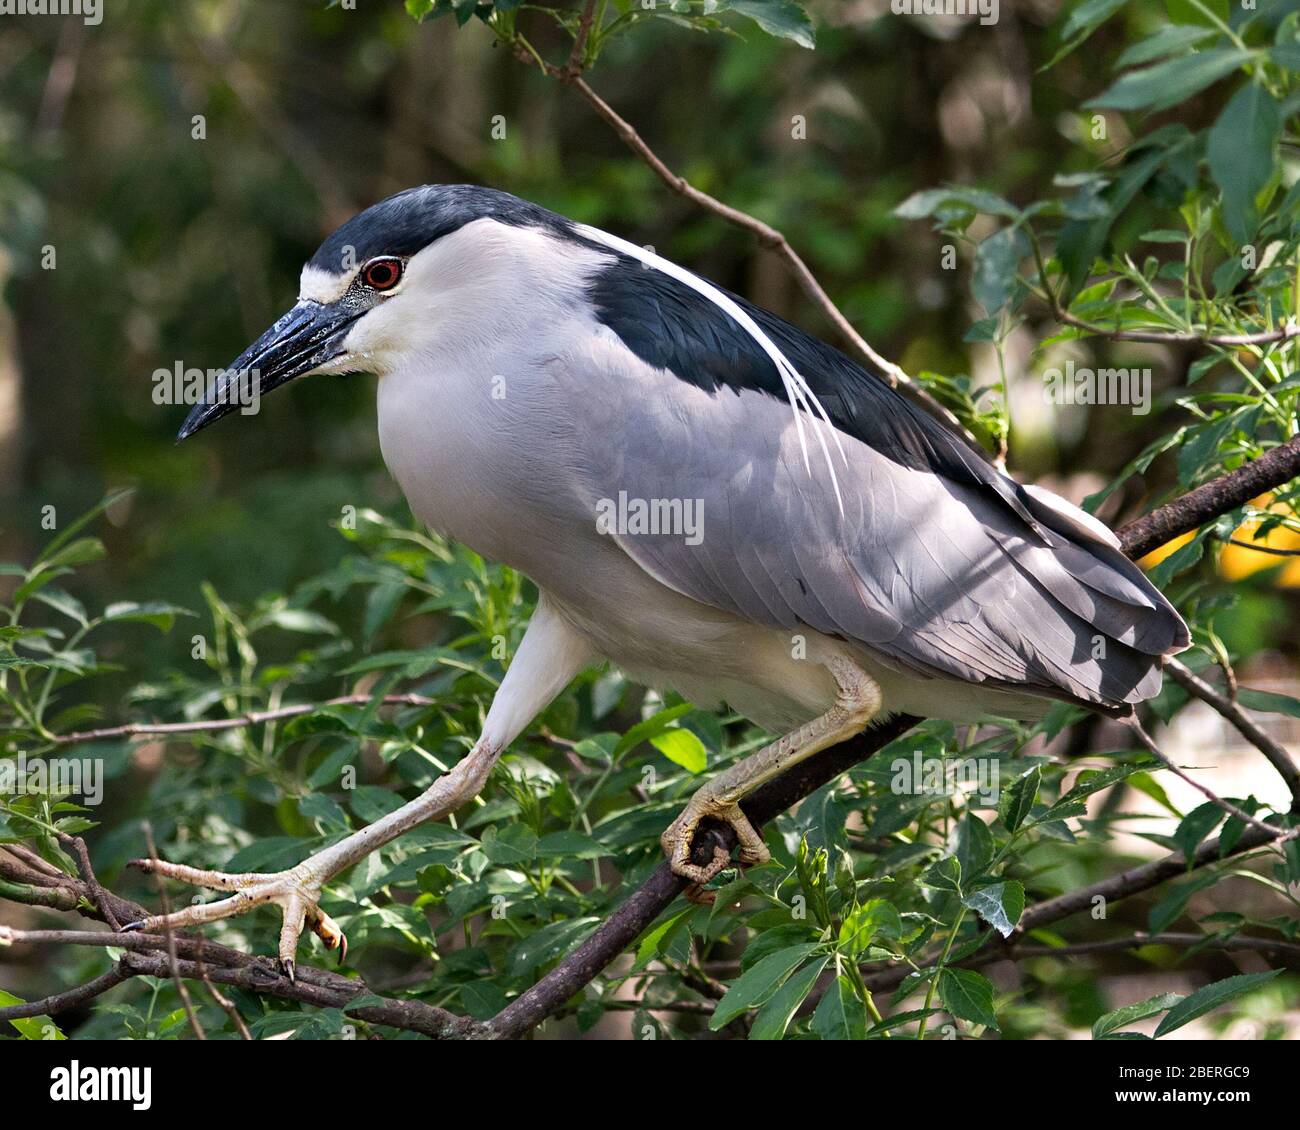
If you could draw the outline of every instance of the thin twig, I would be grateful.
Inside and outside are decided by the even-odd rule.
[[[92,902],[112,929],[119,930],[121,923],[117,920],[91,865],[87,846],[82,838],[59,832],[58,837],[61,843],[71,848],[82,879],[89,890]]]
[[[1231,537],[1221,539],[1227,544],[1271,555],[1288,557],[1300,556],[1300,549],[1291,549],[1274,547]]]
[[[594,20],[597,0],[587,0],[580,15],[578,27],[568,61],[563,69],[564,73],[576,79],[582,72],[585,62],[584,55]]]
[[[170,924],[171,906],[161,877],[156,874],[158,857],[150,823],[144,821],[142,828],[149,856],[155,867],[155,877],[162,908],[165,944],[169,963],[169,969],[190,1026],[198,1040],[205,1041],[206,1035],[197,1018],[189,992],[179,972],[176,944]],[[119,924],[110,923],[116,931]]]
[[[1171,657],[1165,660],[1165,670],[1171,678],[1191,694],[1209,705],[1234,726],[1274,767],[1285,783],[1293,799],[1292,811],[1300,811],[1300,770],[1287,751],[1275,741],[1235,702],[1221,694],[1175,658]]]
[[[1126,724],[1136,735],[1143,746],[1171,772],[1200,793],[1209,801],[1231,816],[1259,830],[1281,834],[1283,830],[1278,829],[1260,820],[1231,802],[1221,797],[1208,787],[1194,778],[1169,758],[1159,747],[1134,715],[1126,720]],[[1292,838],[1289,833],[1282,838]]]
[[[1217,346],[1227,348],[1267,345],[1287,341],[1300,336],[1300,324],[1289,322],[1278,330],[1232,335],[1206,334],[1195,331],[1163,331],[1108,328],[1091,323],[1071,314],[1058,304],[1054,304],[1053,317],[1058,321],[1094,335],[1117,341],[1159,344],[1184,344]]]
[[[206,965],[200,956],[195,962],[199,975],[213,1000],[225,1012],[241,1038],[246,1041],[252,1041],[253,1038],[246,1024],[234,1003],[229,998],[219,991],[209,976]]]
[[[174,940],[181,954],[176,969],[184,979],[203,980],[205,971],[210,980],[265,995],[320,1007],[343,1009],[366,1022],[412,1031],[438,1039],[473,1039],[494,1038],[487,1026],[420,1001],[375,997],[364,981],[311,967],[299,967],[294,982],[279,973],[269,960],[199,939],[180,935]],[[39,1002],[0,1009],[0,1021],[62,1010],[81,1003],[134,974],[169,977],[171,972],[163,935],[62,930],[28,931],[0,927],[0,944],[32,944],[81,945],[127,949],[129,961],[88,984]],[[351,1002],[365,996],[370,1003],[354,1007]]]
[[[34,869],[47,875],[54,880],[60,881],[65,877],[63,872],[32,850],[21,844],[14,843],[4,845],[5,849]]]
[[[18,1005],[0,1007],[0,1022],[46,1015],[53,1016],[62,1011],[82,1004],[104,993],[127,979],[129,973],[121,967],[120,963],[115,963],[108,971],[80,986],[39,1000]]]
[[[211,732],[258,725],[306,714],[325,706],[366,704],[372,701],[373,695],[360,693],[333,698],[321,703],[296,704],[272,710],[252,712],[232,718],[204,720],[180,723],[133,723],[93,730],[57,735],[54,740],[58,745],[146,735],[172,735]],[[383,696],[382,705],[426,706],[434,704],[435,700],[418,694],[396,694]]]

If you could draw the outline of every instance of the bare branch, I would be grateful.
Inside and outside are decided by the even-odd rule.
[[[53,995],[41,1000],[17,1005],[0,1007],[0,1022],[46,1015],[53,1016],[60,1012],[84,1003],[100,995],[126,980],[129,975],[119,963],[113,965],[107,972],[82,985],[62,993]]]
[[[1195,697],[1207,703],[1234,726],[1272,764],[1287,786],[1293,799],[1292,811],[1300,811],[1300,771],[1286,750],[1263,731],[1238,704],[1221,694],[1175,658],[1170,657],[1164,662],[1165,670],[1171,678]]]
[[[1276,556],[1287,557],[1300,556],[1300,549],[1293,549],[1279,548],[1235,538],[1229,537],[1222,540],[1227,544],[1254,551]]]
[[[373,695],[360,693],[333,698],[321,703],[296,704],[271,710],[254,712],[232,718],[203,720],[180,723],[134,723],[55,736],[55,742],[60,745],[117,738],[150,735],[178,735],[219,731],[258,725],[306,714],[325,706],[366,704],[372,701]],[[434,704],[435,700],[418,694],[396,694],[383,696],[382,705],[428,706]]]
[[[581,73],[585,64],[585,51],[595,17],[596,0],[586,0],[579,19],[579,24],[568,61],[563,69],[565,75],[577,78]]]
[[[1207,522],[1239,508],[1257,496],[1279,487],[1300,475],[1300,434],[1235,470],[1203,485],[1123,527],[1118,533],[1125,553],[1134,559],[1142,557],[1180,535],[1196,530]]]
[[[754,216],[734,207],[699,189],[669,167],[640,135],[638,131],[592,88],[570,64],[562,68],[544,64],[548,73],[576,90],[627,145],[670,190],[733,225],[753,234],[760,244],[783,259],[806,295],[867,364],[871,373],[881,378],[940,420],[985,461],[990,456],[953,413],[911,379],[901,367],[883,357],[863,338],[836,305],[806,263],[781,232]],[[531,56],[525,56],[525,62],[536,62]]]
[[[115,930],[120,929],[121,923],[117,920],[101,886],[96,877],[90,861],[87,847],[83,839],[59,832],[58,837],[60,842],[72,849],[81,877],[89,892],[92,903],[107,923]]]
[[[1126,720],[1128,726],[1136,735],[1143,746],[1171,772],[1200,793],[1226,813],[1247,825],[1264,832],[1273,832],[1283,839],[1294,839],[1294,831],[1283,834],[1283,830],[1276,829],[1218,795],[1207,786],[1197,780],[1175,763],[1161,750],[1134,715]]]

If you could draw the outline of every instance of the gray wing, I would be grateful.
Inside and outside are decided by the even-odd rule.
[[[584,504],[595,508],[600,499],[697,500],[702,520],[698,545],[676,532],[617,534],[622,549],[657,580],[688,597],[765,625],[797,630],[801,625],[861,643],[894,667],[917,674],[1022,689],[1111,709],[1149,697],[1159,689],[1158,656],[1186,645],[1186,630],[1175,610],[1089,518],[1060,500],[1048,501],[1005,480],[996,491],[897,461],[842,430],[830,448],[844,508],[840,510],[811,416],[803,417],[811,466],[808,470],[789,406],[761,390],[700,387],[629,357],[626,372],[605,380],[607,395],[582,397],[569,407],[589,426],[575,459]],[[999,496],[1008,488],[1020,502],[1014,509]]]

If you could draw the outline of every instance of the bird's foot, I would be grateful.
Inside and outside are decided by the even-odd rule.
[[[660,842],[674,874],[691,881],[686,896],[693,901],[708,903],[713,899],[702,887],[731,863],[730,853],[720,844],[713,845],[713,858],[703,865],[693,862],[693,853],[695,834],[701,822],[709,818],[728,824],[735,833],[739,847],[737,862],[742,867],[762,864],[770,860],[770,852],[759,834],[740,808],[738,801],[729,797],[714,795],[707,786],[690,798],[686,808],[661,836]]]
[[[260,905],[274,904],[280,908],[283,918],[278,948],[280,970],[291,980],[295,977],[297,943],[304,926],[310,927],[330,950],[338,949],[340,966],[347,957],[347,940],[339,925],[319,908],[320,884],[303,865],[282,872],[233,874],[199,869],[152,859],[133,860],[129,865],[149,873],[217,891],[234,892],[230,897],[207,903],[196,903],[168,915],[153,916],[125,925],[123,930],[151,932],[182,929],[236,916]]]

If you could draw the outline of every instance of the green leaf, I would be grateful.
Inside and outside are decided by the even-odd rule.
[[[1238,700],[1241,705],[1249,709],[1264,712],[1285,714],[1300,719],[1300,699],[1285,695],[1244,688],[1238,692]]]
[[[828,987],[811,1018],[811,1029],[821,1040],[861,1040],[865,1038],[867,1023],[865,1006],[858,998],[851,982],[847,976],[840,975]]]
[[[1024,887],[1017,881],[1010,880],[975,890],[963,898],[963,904],[975,912],[1004,938],[1010,936],[1024,911],[1025,903]]]
[[[1013,832],[1017,830],[1031,811],[1041,785],[1042,769],[1040,765],[1035,765],[1031,770],[1015,780],[1003,793],[999,807],[999,815],[1008,831]]]
[[[689,703],[683,703],[664,709],[630,728],[619,740],[612,755],[616,759],[639,744],[668,729],[671,724],[695,708]]]
[[[955,1017],[973,1022],[996,1030],[998,1026],[993,1007],[994,987],[986,977],[972,970],[945,967],[939,974],[939,995],[945,1009]]]
[[[1104,1039],[1121,1028],[1164,1011],[1182,999],[1180,995],[1175,993],[1165,993],[1120,1008],[1105,1014],[1093,1023],[1092,1033],[1093,1039]]]
[[[267,622],[289,631],[305,633],[339,634],[339,629],[335,624],[322,615],[308,610],[281,608],[268,612],[265,617]]]
[[[803,47],[810,49],[815,48],[815,36],[813,26],[807,13],[801,5],[793,0],[722,0],[713,11],[719,13],[730,11],[752,20],[764,31],[771,35],[792,41]]]
[[[1115,69],[1122,70],[1181,52],[1202,41],[1218,34],[1215,29],[1195,26],[1173,24],[1162,27],[1154,34],[1132,45],[1122,52],[1115,63]]]
[[[562,858],[586,860],[601,858],[612,854],[608,848],[592,837],[575,831],[560,831],[542,836],[537,843],[537,856],[544,858]]]
[[[683,728],[672,728],[649,737],[650,743],[671,761],[694,774],[702,773],[707,767],[707,751],[703,743],[697,735],[691,731]]]
[[[83,528],[116,503],[133,493],[134,488],[126,488],[108,493],[93,507],[81,515],[54,537],[36,558],[36,563],[48,563],[53,556]]]
[[[1080,772],[1070,790],[1037,818],[1035,823],[1043,823],[1077,814],[1074,810],[1089,796],[1145,770],[1151,762],[1141,762],[1099,770],[1088,769]]]
[[[1129,0],[1085,0],[1071,8],[1060,35],[1061,46],[1053,57],[1042,69],[1049,69],[1087,40],[1096,29],[1126,4]]]
[[[38,1041],[48,1039],[63,1040],[67,1038],[49,1016],[39,1016],[8,1021],[25,1040]],[[0,1006],[11,1006],[28,1003],[20,998],[0,989]]]
[[[956,857],[961,866],[961,875],[968,882],[972,881],[982,874],[992,859],[995,851],[994,839],[987,825],[974,813],[968,812],[958,827],[956,851]]]
[[[898,909],[886,899],[872,899],[858,906],[843,922],[840,929],[838,943],[841,949],[855,958],[865,950],[877,936],[882,936],[892,939],[899,939],[904,931]]]
[[[537,855],[538,839],[535,832],[524,824],[508,824],[500,830],[490,826],[484,833],[481,843],[483,852],[493,864],[500,866],[511,866],[531,862]]]
[[[134,621],[148,623],[164,632],[169,631],[178,615],[194,615],[188,610],[166,602],[155,601],[146,603],[128,602],[117,602],[108,606],[104,611],[103,618],[106,622]]]
[[[937,889],[961,893],[961,885],[962,869],[959,860],[953,856],[948,856],[931,865],[921,876],[921,884]]]
[[[1210,173],[1222,192],[1222,216],[1229,233],[1242,245],[1249,241],[1258,225],[1258,214],[1255,204],[1256,196],[1273,175],[1276,148],[1282,125],[1278,104],[1263,84],[1248,80],[1231,99],[1209,132],[1206,153]]]
[[[1196,850],[1200,844],[1224,819],[1227,814],[1218,804],[1208,801],[1191,811],[1182,821],[1173,835],[1173,840],[1182,851],[1189,865],[1193,862]]]
[[[1121,110],[1149,109],[1153,111],[1167,108],[1185,100],[1252,60],[1259,53],[1232,47],[1220,47],[1193,54],[1178,57],[1138,70],[1126,73],[1101,95],[1084,104],[1086,108],[1107,108]]]
[[[534,932],[517,945],[510,955],[509,968],[512,976],[531,978],[537,967],[560,957],[582,941],[599,923],[600,919],[593,917],[579,917],[549,924]]]
[[[32,597],[75,621],[84,628],[88,625],[88,615],[82,603],[70,594],[58,589],[44,589],[39,592],[35,591],[31,592]]]
[[[43,560],[42,564],[45,569],[64,568],[73,568],[102,559],[106,554],[105,548],[99,539],[92,537],[85,537],[73,541]]]
[[[1282,970],[1272,970],[1266,972],[1233,976],[1206,986],[1194,992],[1172,1007],[1158,1026],[1154,1034],[1157,1039],[1181,1027],[1191,1021],[1251,991],[1279,975]]]
[[[973,294],[990,316],[998,312],[1010,299],[1015,289],[1018,267],[1028,248],[1027,240],[1017,228],[1006,227],[986,238],[977,246],[971,284]]]
[[[665,946],[695,912],[695,908],[688,905],[687,909],[667,919],[647,932],[642,938],[637,948],[635,969],[640,969],[664,952]]]
[[[710,1020],[709,1029],[716,1031],[749,1009],[765,1003],[792,972],[819,948],[819,943],[806,943],[788,947],[766,957],[736,979],[719,1002]]]
[[[1183,914],[1189,901],[1194,895],[1216,883],[1220,877],[1212,873],[1199,875],[1185,882],[1172,886],[1166,895],[1148,911],[1148,929],[1150,933],[1157,934],[1167,929]]]
[[[817,979],[829,960],[828,956],[822,956],[805,966],[787,980],[782,986],[757,1013],[749,1035],[750,1040],[777,1040],[781,1039],[796,1011],[811,991]]]

